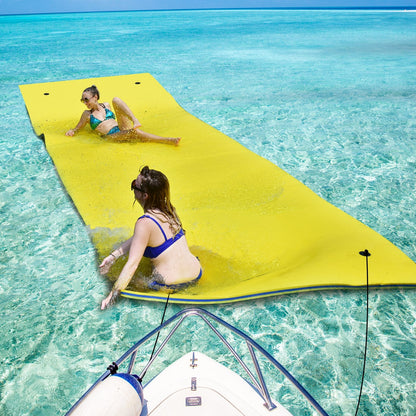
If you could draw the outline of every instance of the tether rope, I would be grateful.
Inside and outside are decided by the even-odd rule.
[[[366,328],[365,341],[364,356],[361,385],[355,416],[357,416],[360,404],[362,394],[365,372],[367,352],[368,338],[369,316],[369,276],[368,257],[371,255],[367,249],[358,253],[366,258]]]
[[[163,324],[167,308],[169,301],[170,293],[168,293],[162,317],[160,325],[162,325]],[[152,358],[156,349],[156,348],[160,333],[160,330],[159,330],[154,344],[152,352],[149,359],[149,363]],[[145,371],[142,376],[140,381],[143,379],[146,373]]]

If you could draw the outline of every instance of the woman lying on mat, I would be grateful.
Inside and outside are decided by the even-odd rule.
[[[96,131],[102,136],[106,136],[116,141],[132,141],[155,142],[177,145],[181,138],[162,137],[140,130],[141,124],[127,105],[119,97],[114,97],[112,101],[114,112],[111,109],[109,103],[99,103],[100,93],[94,84],[83,91],[81,101],[89,108],[83,112],[79,121],[76,127],[66,132],[66,136],[74,136],[76,132],[84,127],[89,123],[92,129]]]
[[[203,273],[199,261],[189,250],[180,219],[170,201],[169,181],[163,173],[144,166],[137,178],[132,181],[131,188],[134,192],[135,199],[142,206],[144,213],[136,222],[133,236],[103,260],[99,267],[101,274],[106,274],[117,259],[128,253],[128,259],[110,293],[101,303],[101,310],[112,304],[121,291],[126,288],[133,276],[143,256],[151,259],[153,269],[148,286],[154,290],[163,290],[171,292],[184,288],[197,282]]]

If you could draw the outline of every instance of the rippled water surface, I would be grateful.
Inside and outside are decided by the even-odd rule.
[[[155,76],[185,109],[289,172],[327,200],[376,230],[416,261],[415,186],[416,150],[416,124],[414,114],[416,91],[416,13],[381,11],[209,11],[98,13],[0,17],[0,90],[2,94],[0,128],[0,216],[1,226],[0,303],[1,307],[0,340],[2,371],[0,375],[0,415],[55,415],[66,411],[92,381],[131,344],[160,321],[164,305],[123,300],[106,312],[99,311],[98,303],[108,289],[108,283],[97,273],[96,254],[85,228],[59,180],[45,148],[33,132],[17,85],[80,78],[148,72]],[[360,386],[365,335],[365,292],[358,290],[288,295],[251,302],[207,307],[250,334],[295,374],[331,415],[354,415]],[[359,415],[415,415],[416,411],[416,290],[370,290],[370,319],[367,369]],[[224,354],[204,338],[205,332],[192,322],[189,329],[195,333],[195,347],[217,356]],[[284,385],[275,387],[295,414],[308,414],[303,403],[292,399],[294,393]],[[184,347],[179,339],[172,354],[180,353]],[[170,305],[168,315],[183,307]]]

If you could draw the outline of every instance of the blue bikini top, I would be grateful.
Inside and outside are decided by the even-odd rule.
[[[158,226],[164,236],[165,240],[160,246],[154,247],[147,246],[144,252],[144,257],[153,259],[157,257],[172,245],[180,238],[184,236],[184,232],[182,228],[180,230],[176,235],[168,239],[159,222],[152,217],[147,215],[144,215],[138,218],[148,218],[155,222]]]
[[[104,121],[111,118],[114,119],[115,119],[115,115],[112,111],[107,108],[102,104],[100,104],[105,110],[106,115],[104,120],[97,119],[91,112],[90,117],[90,125],[93,130],[95,130],[98,126],[100,124]]]

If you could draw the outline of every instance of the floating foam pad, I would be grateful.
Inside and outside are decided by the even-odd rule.
[[[365,258],[359,255],[360,250],[369,249],[369,282],[371,286],[414,286],[416,282],[416,264],[387,240],[369,228],[316,195],[308,188],[272,163],[251,152],[235,141],[185,111],[150,74],[131,75],[26,85],[20,86],[35,132],[44,136],[46,147],[54,162],[61,179],[85,223],[90,227],[92,239],[101,258],[119,242],[131,236],[135,221],[141,213],[139,205],[132,207],[133,195],[130,189],[131,180],[137,176],[140,167],[146,164],[165,173],[170,180],[172,201],[181,217],[192,252],[200,258],[204,271],[201,281],[193,287],[170,296],[170,302],[199,304],[237,301],[293,292],[323,289],[361,287],[366,285],[366,271]],[[88,127],[74,137],[66,137],[64,132],[76,125],[85,106],[79,102],[83,89],[95,83],[102,94],[101,101],[110,102],[113,96],[119,96],[132,108],[146,131],[164,136],[183,137],[179,147],[152,143],[113,143],[93,134]],[[165,301],[167,294],[136,289],[136,277],[122,296],[145,300]]]

